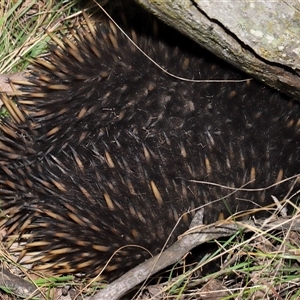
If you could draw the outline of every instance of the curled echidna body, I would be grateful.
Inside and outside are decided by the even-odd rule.
[[[8,228],[8,235],[19,234],[21,257],[27,253],[33,253],[32,260],[36,269],[49,269],[57,273],[84,273],[90,276],[99,272],[109,262],[104,272],[111,279],[161,250],[179,218],[183,215],[169,241],[169,245],[187,229],[195,208],[205,205],[206,222],[216,221],[220,213],[228,216],[240,211],[263,206],[272,202],[271,195],[283,198],[295,180],[276,185],[281,180],[296,175],[300,167],[299,105],[255,81],[214,83],[207,82],[197,83],[171,77],[156,66],[129,41],[112,23],[107,21],[89,33],[84,28],[73,32],[74,42],[66,39],[53,46],[47,59],[35,62],[31,76],[22,88],[23,94],[18,100],[21,113],[16,124],[4,119],[0,149],[1,165],[0,182],[3,216],[2,224]],[[247,77],[232,69],[170,29],[154,23],[154,30],[135,31],[134,20],[128,20],[125,29],[143,50],[161,66],[177,76],[193,79],[242,79]],[[249,190],[234,190],[242,187]]]

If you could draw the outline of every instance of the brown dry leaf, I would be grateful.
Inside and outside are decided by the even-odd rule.
[[[225,297],[230,295],[230,294],[223,286],[221,281],[214,279],[212,279],[206,283],[201,289],[199,294],[201,295],[202,299],[208,300],[212,299],[216,300],[221,299]]]
[[[13,91],[13,90],[9,81],[11,80],[22,81],[26,80],[25,75],[24,77],[25,72],[18,72],[20,73],[10,74],[0,74],[0,91],[2,92],[6,92],[8,93]]]

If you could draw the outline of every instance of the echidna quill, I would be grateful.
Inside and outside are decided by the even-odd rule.
[[[300,170],[299,105],[254,80],[234,83],[203,83],[189,82],[169,76],[155,65],[143,54],[109,20],[96,27],[74,30],[72,42],[66,38],[51,46],[49,57],[35,61],[29,80],[22,83],[23,95],[18,98],[19,114],[14,117],[15,122],[3,119],[0,149],[0,184],[2,215],[2,226],[7,227],[7,236],[18,235],[20,243],[20,257],[29,254],[36,270],[48,269],[55,273],[80,273],[91,276],[101,272],[109,281],[161,250],[179,218],[181,219],[168,244],[172,244],[187,228],[196,208],[205,205],[205,222],[216,222],[220,213],[228,216],[240,211],[261,207],[272,203],[271,194],[282,200],[296,180],[286,180],[281,185],[277,183],[297,174]],[[176,32],[154,21],[152,29],[137,30],[133,17],[122,27],[144,51],[162,67],[177,76],[193,79],[242,79],[247,77],[221,62]],[[242,187],[249,190],[237,190]]]

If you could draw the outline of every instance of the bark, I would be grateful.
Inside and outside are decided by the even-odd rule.
[[[135,0],[141,5],[167,23],[190,37],[208,50],[250,75],[257,78],[271,86],[300,99],[300,2],[296,0],[251,1],[245,0],[231,1],[227,0]]]

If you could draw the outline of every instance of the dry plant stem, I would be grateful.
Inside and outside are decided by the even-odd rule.
[[[90,300],[114,300],[118,299],[134,287],[144,281],[150,276],[172,264],[173,264],[180,260],[184,255],[195,247],[208,241],[222,237],[229,236],[239,230],[242,230],[246,232],[255,231],[286,230],[294,230],[299,231],[300,227],[300,220],[298,216],[289,219],[283,218],[273,220],[269,219],[265,219],[253,221],[236,222],[232,220],[222,221],[203,228],[202,219],[203,221],[203,212],[201,209],[195,216],[188,231],[174,244],[164,252],[146,261],[125,274],[121,277],[113,282],[108,287],[94,295]],[[196,227],[201,225],[202,229],[198,227]]]
[[[297,43],[299,32],[299,2],[294,0],[286,1],[282,0],[261,2],[241,0],[237,1],[166,0],[162,1],[137,0],[135,1],[167,23],[185,34],[213,53],[252,76],[257,78],[269,85],[282,91],[299,98],[300,89],[299,84],[299,48]],[[278,11],[284,12],[279,18]]]
[[[38,293],[37,289],[34,285],[27,281],[19,277],[12,274],[7,270],[3,268],[2,267],[0,274],[0,286],[6,287],[6,288],[10,290],[16,295],[20,295],[21,297],[32,298],[34,295],[41,298],[41,294]]]
[[[148,260],[131,270],[109,285],[108,287],[94,295],[90,300],[101,300],[110,299],[108,300],[118,299],[128,291],[151,276],[153,274],[176,262],[182,258],[189,250],[195,247],[198,243],[197,238],[198,234],[191,234],[182,238],[182,239],[175,243],[165,251],[152,258]],[[203,209],[197,212],[191,223],[190,228],[203,223]]]

